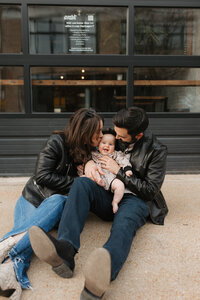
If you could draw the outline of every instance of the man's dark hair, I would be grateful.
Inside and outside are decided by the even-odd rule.
[[[127,129],[128,134],[129,134],[133,137],[134,137],[138,134],[145,131],[149,124],[149,121],[148,117],[146,113],[143,109],[138,107],[133,106],[126,109],[123,109],[118,112],[117,113],[113,118],[113,122],[116,127],[123,128]]]

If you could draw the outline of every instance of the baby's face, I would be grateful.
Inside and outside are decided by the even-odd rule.
[[[114,152],[115,148],[115,137],[111,134],[104,134],[99,145],[99,152],[104,155],[110,154],[110,153]]]

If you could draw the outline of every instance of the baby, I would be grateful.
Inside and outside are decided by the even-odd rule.
[[[127,177],[132,175],[132,168],[131,164],[129,160],[130,158],[130,154],[124,154],[123,152],[119,151],[115,151],[115,134],[114,130],[110,129],[103,130],[103,136],[101,142],[100,142],[98,151],[92,152],[92,158],[101,168],[101,165],[98,160],[102,155],[107,155],[114,159],[119,165],[121,167],[125,168]],[[125,189],[124,183],[120,180],[116,178],[114,174],[107,170],[103,169],[103,171],[104,175],[101,175],[101,185],[103,185],[106,190],[112,189],[111,190],[114,194],[113,200],[112,203],[113,208],[113,212],[116,213],[118,209],[118,204],[122,198],[125,192],[131,193],[130,191]],[[100,176],[98,172],[97,176]]]

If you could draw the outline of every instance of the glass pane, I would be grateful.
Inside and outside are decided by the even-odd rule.
[[[93,107],[98,111],[102,111],[109,112],[116,111],[126,106],[126,68],[114,67],[45,67],[32,67],[31,70],[33,106],[33,112],[54,112],[58,113],[65,112],[72,112],[83,107]]]
[[[145,54],[176,55],[200,55],[200,25],[199,21],[200,17],[200,9],[184,8],[163,8],[141,7],[135,8],[134,31],[135,54]]]
[[[21,7],[17,5],[0,5],[0,53],[21,53],[22,51],[21,38]]]
[[[0,69],[0,112],[24,112],[24,76],[23,67],[9,67],[1,66]]]
[[[123,7],[80,7],[58,6],[29,6],[29,23],[30,45],[30,53],[33,54],[42,53],[57,54],[61,53],[72,54],[126,54],[126,38],[127,16],[127,8]]]
[[[200,68],[180,68],[176,67],[170,68],[134,68],[134,104],[143,108],[147,111],[152,112],[200,112]]]

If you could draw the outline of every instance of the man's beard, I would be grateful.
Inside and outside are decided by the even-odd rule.
[[[134,137],[131,142],[125,142],[120,139],[117,139],[116,141],[117,145],[116,146],[117,150],[121,150],[123,152],[131,145],[135,143],[135,142],[138,140]]]

